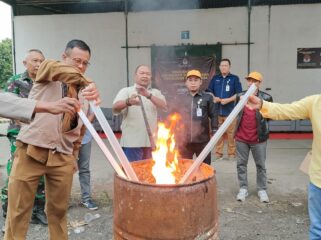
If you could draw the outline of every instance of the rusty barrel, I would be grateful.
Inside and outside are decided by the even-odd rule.
[[[114,240],[124,239],[129,240],[188,240],[218,240],[218,221],[216,181],[213,168],[203,163],[200,169],[205,170],[212,169],[212,174],[198,181],[186,184],[168,185],[160,185],[138,182],[133,182],[115,175],[114,182]]]

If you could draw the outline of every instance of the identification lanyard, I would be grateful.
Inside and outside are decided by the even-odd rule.
[[[230,84],[229,86],[230,79],[228,79],[227,82],[226,88],[226,92],[229,92],[230,90]]]
[[[199,99],[197,103],[196,116],[198,117],[202,117],[202,110],[200,106],[202,102],[202,99]]]

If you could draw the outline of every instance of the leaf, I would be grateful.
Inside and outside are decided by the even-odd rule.
[[[2,40],[0,43],[0,88],[4,88],[8,79],[13,75],[13,64],[12,57],[13,59],[12,52],[12,40],[7,38],[7,39]]]

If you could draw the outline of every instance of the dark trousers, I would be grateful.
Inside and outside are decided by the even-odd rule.
[[[204,142],[206,143],[187,143],[179,147],[179,151],[181,155],[182,158],[191,159],[193,159],[193,155],[196,154],[196,156],[198,156],[207,144],[209,142]],[[211,163],[211,154],[209,153],[203,162],[208,164],[209,166]]]
[[[152,157],[152,151],[151,147],[124,147],[122,148],[125,154],[130,162],[147,159],[151,159]]]

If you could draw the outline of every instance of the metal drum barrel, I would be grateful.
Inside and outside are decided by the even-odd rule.
[[[198,181],[186,184],[168,185],[160,185],[129,181],[115,174],[114,185],[114,240],[124,239],[129,240],[187,240],[218,240],[218,222],[217,199],[216,183],[215,174],[213,168],[203,163],[199,169],[212,172],[203,179]],[[140,163],[144,161],[135,162],[136,166]],[[187,162],[193,160],[183,160]]]

